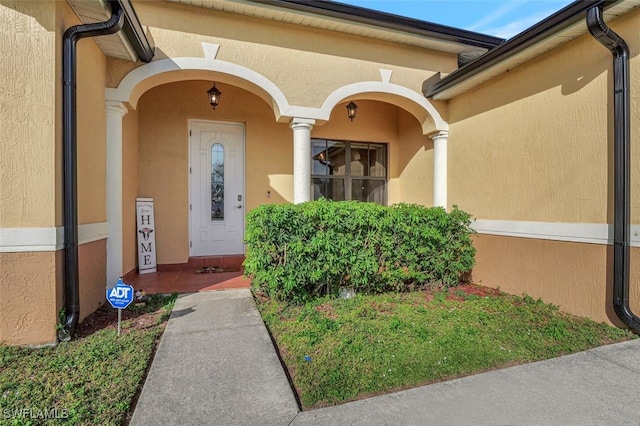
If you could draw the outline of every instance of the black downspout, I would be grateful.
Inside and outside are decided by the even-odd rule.
[[[76,69],[77,43],[80,39],[116,33],[121,29],[124,23],[124,12],[117,2],[111,2],[112,15],[109,21],[72,26],[65,31],[63,38],[63,146],[64,214],[64,261],[65,283],[65,312],[66,316],[63,326],[58,333],[59,341],[69,341],[72,337],[79,319],[80,310],[79,293],[77,195],[77,138]]]
[[[630,242],[630,87],[629,50],[625,41],[605,24],[603,16],[603,6],[597,6],[587,10],[587,27],[594,38],[612,52],[613,57],[614,103],[614,244],[613,271],[613,305],[617,316],[635,332],[640,334],[640,318],[629,309]]]

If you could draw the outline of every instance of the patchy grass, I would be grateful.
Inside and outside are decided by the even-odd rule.
[[[116,333],[117,311],[109,307],[103,307],[79,326],[76,340],[53,347],[34,349],[0,346],[0,424],[30,425],[67,423],[74,424],[121,425],[129,413],[133,399],[142,383],[147,367],[177,296],[167,297],[154,294],[144,306],[135,306],[123,311],[122,334],[118,337]]]
[[[542,360],[636,337],[632,333],[583,318],[577,318],[561,312],[554,306],[527,296],[520,298],[472,285],[444,291],[358,296],[351,299],[319,299],[302,306],[289,305],[260,295],[256,297],[261,314],[276,341],[304,408],[308,409],[340,403],[369,396],[532,361]]]

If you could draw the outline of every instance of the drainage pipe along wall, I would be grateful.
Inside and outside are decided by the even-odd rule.
[[[630,249],[630,80],[629,49],[625,40],[608,27],[604,21],[602,5],[588,9],[587,14],[587,26],[592,36],[612,53],[613,59],[613,96],[614,104],[613,108],[614,126],[614,237],[613,280],[613,305],[617,316],[635,332],[640,334],[640,318],[631,311],[629,305]]]
[[[112,15],[110,19],[104,22],[72,26],[65,31],[63,38],[63,152],[64,222],[64,254],[65,292],[65,318],[61,328],[58,333],[58,338],[62,341],[69,341],[72,337],[79,319],[80,311],[79,288],[78,245],[77,178],[77,114],[76,89],[77,73],[76,69],[77,43],[81,39],[116,33],[124,26],[124,10],[116,3],[112,3]]]

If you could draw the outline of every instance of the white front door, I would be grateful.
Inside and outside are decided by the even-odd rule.
[[[233,123],[190,120],[190,256],[244,254],[244,216],[245,212],[244,175],[244,124]]]

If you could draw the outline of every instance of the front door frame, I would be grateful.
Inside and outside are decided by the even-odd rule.
[[[193,174],[191,173],[192,161],[191,149],[192,141],[192,129],[194,123],[204,123],[218,125],[237,125],[242,126],[243,130],[242,150],[242,187],[243,201],[242,201],[244,213],[242,219],[242,236],[243,240],[246,230],[246,208],[247,204],[246,189],[246,123],[242,122],[215,120],[197,119],[188,119],[188,145],[187,143],[188,157],[187,171],[188,177],[188,204],[187,208],[188,214],[188,226],[189,256],[194,258],[192,243],[192,227],[193,215],[191,209],[193,204],[192,195],[192,184]],[[243,243],[241,253],[228,253],[222,255],[244,255],[246,251],[246,247]],[[215,257],[220,255],[211,255]]]

